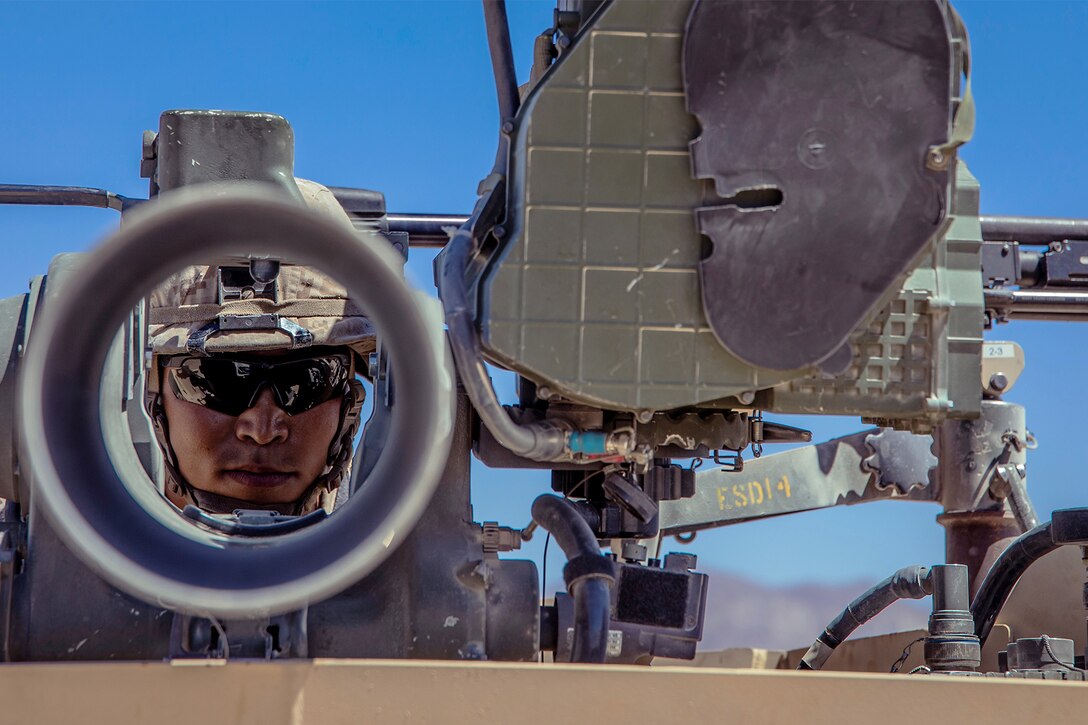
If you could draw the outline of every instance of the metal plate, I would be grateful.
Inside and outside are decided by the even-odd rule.
[[[848,336],[901,279],[945,222],[950,172],[925,168],[927,150],[949,138],[952,106],[952,42],[940,2],[803,2],[696,2],[689,17],[682,55],[688,108],[699,120],[703,132],[691,145],[696,177],[713,179],[721,204],[707,204],[696,211],[698,230],[713,241],[713,251],[700,265],[702,300],[710,326],[725,348],[749,364],[780,371],[817,364],[842,348]],[[733,197],[746,190],[779,189],[782,202],[776,207],[742,208]]]
[[[1015,683],[985,678],[826,673],[614,666],[316,660],[285,663],[114,663],[5,666],[0,691],[6,723],[137,722],[151,720],[163,725],[338,724],[365,722],[432,722],[455,723],[516,722],[526,725],[571,722],[615,723],[676,721],[680,710],[686,722],[716,722],[724,718],[745,723],[804,722],[811,725],[841,725],[879,721],[883,725],[913,725],[919,721],[919,703],[936,714],[928,719],[943,722],[1079,722],[1083,715],[1086,690],[1083,684],[1023,680]]]

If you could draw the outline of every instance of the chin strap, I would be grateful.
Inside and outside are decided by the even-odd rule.
[[[237,509],[268,510],[287,515],[299,516],[321,508],[331,511],[336,499],[336,491],[350,472],[354,438],[359,426],[359,420],[366,393],[362,384],[353,378],[347,382],[342,401],[338,428],[330,443],[324,470],[300,496],[292,502],[261,504],[218,494],[196,488],[185,479],[178,467],[175,454],[169,440],[168,426],[160,391],[149,406],[149,412],[160,448],[164,454],[165,486],[168,491],[182,497],[187,502],[211,514],[228,514]]]

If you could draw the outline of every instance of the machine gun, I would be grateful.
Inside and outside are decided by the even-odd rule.
[[[120,210],[127,221],[116,237],[86,260],[61,257],[29,294],[6,302],[8,365],[2,398],[11,406],[18,372],[21,440],[7,481],[6,656],[14,660],[336,656],[530,660],[550,649],[560,661],[645,663],[656,656],[691,657],[700,638],[707,582],[689,555],[659,556],[660,537],[830,505],[885,498],[942,502],[952,567],[917,572],[903,591],[934,595],[934,628],[926,648],[934,671],[969,672],[977,668],[978,627],[1008,590],[987,584],[982,558],[992,546],[1039,523],[1024,486],[1028,436],[1022,407],[1001,401],[1023,364],[1015,344],[983,344],[983,328],[1009,319],[1082,314],[1084,222],[980,217],[977,182],[956,155],[972,126],[967,37],[952,8],[943,2],[880,3],[853,8],[841,3],[640,2],[564,3],[537,49],[534,81],[522,98],[514,82],[501,2],[485,5],[501,111],[498,159],[468,217],[388,215],[379,193],[334,189],[356,227],[356,238],[305,213],[290,201],[291,128],[265,113],[167,112],[145,140],[143,162],[153,202],[82,188],[1,187],[2,202],[92,204]],[[139,410],[143,343],[139,299],[172,268],[208,257],[252,264],[271,258],[308,263],[339,274],[382,331],[382,350],[371,369],[378,403],[356,460],[351,499],[327,520],[295,531],[246,537],[188,523],[165,509],[141,476],[154,472],[154,449]],[[534,564],[500,558],[529,532],[473,523],[468,504],[470,451],[490,466],[550,469],[555,495],[540,498],[531,518],[555,536],[567,554],[569,594],[541,608]],[[453,367],[435,333],[442,324],[402,287],[390,252],[444,243],[436,274]],[[851,414],[877,427],[846,439],[762,457],[765,444],[810,441],[808,432],[768,419],[777,413]],[[502,406],[487,377],[486,362],[512,369],[520,378],[518,404]],[[1081,543],[1078,512],[1066,512],[1045,533],[1053,544]],[[851,629],[833,627],[807,663],[818,666]],[[79,584],[79,606],[50,597],[58,581]],[[675,461],[713,459],[724,467],[700,473]],[[859,71],[855,82],[837,82],[832,62]],[[971,590],[986,592],[987,609],[970,613]],[[263,525],[243,512],[225,529]],[[432,450],[406,466],[397,450]],[[886,43],[890,19],[910,37]],[[264,188],[209,187],[245,179]],[[123,329],[112,345],[97,330]]]

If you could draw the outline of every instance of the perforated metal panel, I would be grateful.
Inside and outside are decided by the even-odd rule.
[[[688,143],[699,133],[698,123],[686,110],[681,67],[683,33],[691,2],[616,0],[607,6],[525,100],[513,136],[505,236],[480,281],[478,319],[489,356],[572,400],[623,410],[737,405],[736,395],[775,388],[760,395],[766,409],[821,410],[841,409],[872,416],[927,416],[931,407],[946,408],[948,364],[934,348],[964,332],[946,333],[944,328],[972,312],[934,317],[931,300],[942,299],[952,269],[937,273],[934,263],[911,275],[902,294],[890,291],[853,337],[855,361],[849,372],[837,379],[822,379],[815,369],[775,371],[748,366],[725,350],[709,328],[700,296],[698,267],[704,243],[695,226],[693,209],[721,201],[709,181],[693,179]]]
[[[484,343],[496,358],[572,397],[621,409],[669,409],[765,387],[792,377],[789,373],[761,371],[740,362],[721,347],[706,322],[701,303],[697,268],[702,244],[691,209],[715,197],[710,183],[692,179],[688,144],[699,128],[685,107],[680,67],[683,30],[691,2],[634,2],[613,2],[525,102],[516,134],[508,233],[501,264],[493,265],[481,288]]]
[[[979,414],[981,400],[980,385],[976,377],[980,368],[984,318],[981,279],[981,237],[978,183],[961,160],[957,166],[957,177],[951,212],[954,218],[949,232],[937,244],[933,252],[926,255],[892,301],[883,307],[869,325],[853,334],[850,343],[854,358],[848,372],[835,378],[808,377],[785,383],[759,396],[759,404],[779,412],[839,414],[861,414],[887,424],[921,430],[945,417],[973,417]]]

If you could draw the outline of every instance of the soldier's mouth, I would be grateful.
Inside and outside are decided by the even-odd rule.
[[[292,479],[294,474],[289,472],[269,471],[259,471],[240,469],[226,470],[227,477],[246,486],[262,488],[274,487],[284,485]]]

